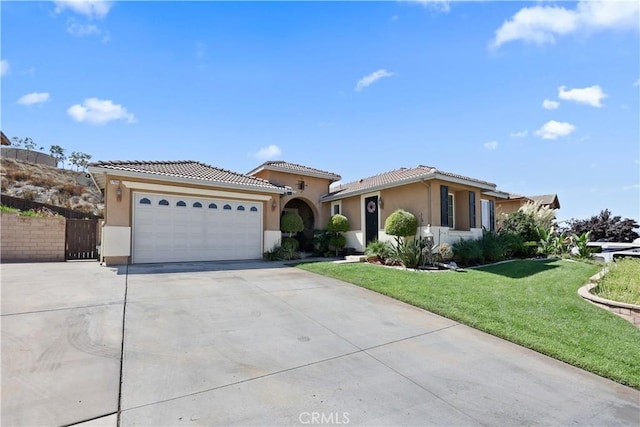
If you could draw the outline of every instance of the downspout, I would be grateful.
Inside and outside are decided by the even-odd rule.
[[[427,180],[424,179],[419,182],[421,182],[427,187],[428,191],[428,219],[427,223],[431,225],[433,225],[432,218],[432,205],[431,188],[431,184],[425,181]]]

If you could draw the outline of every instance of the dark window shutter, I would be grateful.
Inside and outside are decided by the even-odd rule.
[[[494,201],[490,199],[489,204],[490,226],[490,231],[495,231],[495,220]]]
[[[448,208],[449,210],[448,201],[448,186],[444,186],[440,185],[440,193],[441,215],[441,226],[445,227],[449,227],[448,220]]]
[[[476,205],[475,192],[470,190],[469,195],[469,220],[470,228],[476,228]]]

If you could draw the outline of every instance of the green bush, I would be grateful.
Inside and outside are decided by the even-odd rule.
[[[298,213],[292,212],[287,212],[281,217],[280,224],[280,228],[282,232],[289,233],[289,235],[299,232],[304,230],[304,225],[303,221],[301,217]]]
[[[484,231],[481,239],[480,240],[480,244],[482,251],[482,255],[485,262],[496,262],[504,260],[507,250],[505,242],[496,232]]]
[[[538,242],[539,238],[538,230],[534,216],[518,211],[510,214],[502,220],[499,232],[502,233],[513,233],[519,235],[525,242],[532,241]]]
[[[329,247],[335,250],[336,252],[342,249],[346,244],[346,237],[343,235],[339,233],[335,233],[330,237],[329,242]]]
[[[334,214],[336,215],[331,216],[327,225],[327,230],[331,232],[347,232],[349,229],[349,223],[347,217],[339,214]]]
[[[365,250],[365,255],[376,256],[383,261],[391,256],[393,252],[393,248],[388,242],[384,242],[376,240],[372,240],[367,246]]]
[[[294,238],[287,237],[282,239],[281,246],[283,250],[291,252],[296,252],[299,247],[299,242]]]
[[[425,264],[425,260],[427,255],[426,250],[430,248],[426,239],[424,238],[419,238],[417,239],[405,240],[395,252],[393,257],[400,261],[407,268],[411,268],[415,269]]]
[[[398,209],[387,218],[385,222],[385,233],[388,235],[394,236],[396,241],[396,249],[399,250],[402,242],[402,238],[416,235],[418,224],[417,218],[411,213],[401,209]]]
[[[313,241],[313,256],[330,256],[329,247],[329,241],[333,233],[329,232],[326,230],[314,230]]]
[[[467,239],[469,240],[460,239],[458,242],[454,243],[452,247],[455,259],[462,265],[472,265],[484,263],[484,258],[482,244],[480,239]]]

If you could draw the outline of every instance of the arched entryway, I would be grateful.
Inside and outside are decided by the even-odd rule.
[[[294,198],[286,203],[283,209],[282,215],[287,212],[297,212],[301,217],[304,224],[304,230],[294,236],[300,244],[300,250],[306,252],[313,252],[313,238],[315,223],[315,216],[312,207],[305,201],[298,198]]]

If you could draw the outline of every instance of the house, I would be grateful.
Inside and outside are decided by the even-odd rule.
[[[0,145],[6,146],[10,146],[11,144],[10,140],[9,139],[4,133],[5,132],[0,131]]]
[[[280,198],[292,190],[256,177],[233,172],[194,161],[151,162],[129,161],[108,161],[89,164],[88,169],[98,188],[103,191],[105,203],[101,253],[101,259],[108,264],[247,259],[261,259],[264,250],[272,247],[280,242]]]
[[[519,208],[529,202],[537,202],[542,206],[548,207],[551,209],[560,209],[560,203],[557,194],[551,194],[535,196],[524,196],[522,195],[509,193],[507,199],[502,199],[497,202],[496,211],[499,214],[509,214],[518,211]]]
[[[497,190],[495,184],[425,166],[397,169],[345,184],[335,185],[341,178],[339,174],[283,161],[267,161],[245,175],[194,161],[103,161],[89,164],[88,168],[94,181],[105,195],[105,219],[102,235],[101,259],[108,264],[250,259],[257,259],[280,242],[280,216],[287,211],[299,212],[305,225],[302,237],[308,250],[311,243],[314,229],[324,229],[331,215],[341,213],[349,218],[350,230],[346,233],[347,246],[362,252],[370,241],[391,239],[384,232],[384,224],[388,216],[400,207],[419,217],[420,233],[424,235],[429,224],[437,244],[481,236],[483,227],[490,230],[495,228],[495,206],[509,195]]]
[[[413,168],[401,168],[341,185],[330,193],[321,198],[321,202],[330,204],[332,214],[341,213],[349,219],[350,229],[346,234],[348,246],[362,252],[367,244],[374,240],[389,240],[393,238],[384,234],[384,225],[387,217],[397,209],[403,209],[412,213],[419,219],[419,235],[424,235],[429,224],[436,244],[456,242],[460,239],[479,238],[482,234],[482,229],[493,230],[495,226],[495,204],[499,200],[508,196],[504,193],[496,190],[496,184],[440,170],[433,167],[421,165]]]

